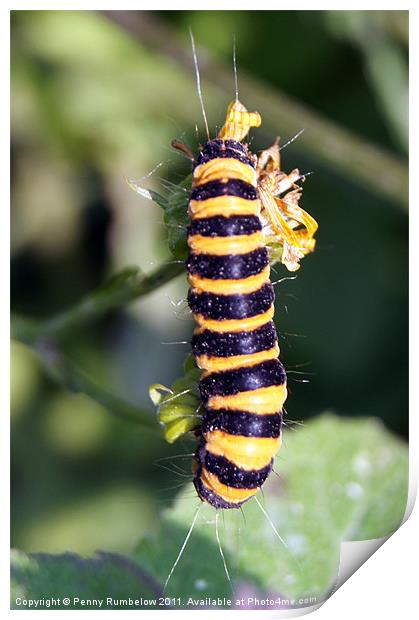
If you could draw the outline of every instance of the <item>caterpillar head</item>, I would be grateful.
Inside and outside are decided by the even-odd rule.
[[[217,137],[223,140],[233,140],[239,142],[244,139],[252,127],[260,127],[262,120],[260,114],[257,112],[248,112],[241,102],[236,100],[229,104],[225,122]]]

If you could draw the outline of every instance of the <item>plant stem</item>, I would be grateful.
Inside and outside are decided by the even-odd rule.
[[[17,316],[12,317],[11,330],[12,338],[32,347],[40,361],[47,375],[60,385],[71,392],[84,393],[103,406],[116,417],[139,424],[161,434],[161,428],[154,418],[134,405],[116,396],[97,384],[58,350],[56,340],[72,328],[100,318],[108,312],[122,307],[131,301],[147,294],[179,275],[184,269],[183,265],[174,263],[161,266],[149,275],[141,274],[137,268],[128,268],[116,275],[101,287],[89,294],[78,303],[49,319],[38,321],[28,318]]]
[[[85,394],[103,406],[111,413],[118,418],[141,425],[155,432],[161,433],[161,428],[154,418],[134,405],[112,394],[97,384],[71,361],[64,356],[55,346],[52,342],[44,341],[35,345],[34,350],[46,374],[54,381],[70,392]]]
[[[124,307],[127,303],[144,296],[176,277],[184,271],[183,264],[164,264],[149,275],[145,275],[139,272],[138,268],[128,268],[115,276],[108,282],[85,297],[73,306],[44,321],[38,321],[17,315],[12,316],[11,333],[13,338],[31,346],[42,339],[55,339],[66,333],[72,328],[97,319],[111,311]]]

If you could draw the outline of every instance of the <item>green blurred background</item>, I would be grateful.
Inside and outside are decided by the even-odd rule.
[[[395,433],[407,436],[407,218],[405,182],[398,172],[405,170],[407,155],[407,12],[285,11],[101,13],[70,11],[13,11],[12,26],[12,310],[28,317],[45,318],[71,305],[113,273],[129,265],[139,265],[146,273],[170,259],[160,208],[129,190],[123,176],[140,179],[161,162],[165,162],[143,185],[161,191],[164,178],[176,183],[188,173],[188,163],[168,148],[172,137],[197,145],[195,124],[205,140],[193,73],[188,30],[191,25],[200,53],[204,93],[211,128],[222,124],[227,103],[233,97],[232,46],[236,37],[240,92],[248,92],[244,105],[261,113],[265,126],[251,138],[254,151],[270,145],[277,132],[286,141],[302,126],[306,132],[283,152],[284,167],[316,172],[306,182],[302,205],[320,222],[317,253],[305,259],[297,278],[277,286],[277,324],[281,338],[282,358],[289,372],[290,395],[287,404],[289,420],[305,420],[327,409],[344,416],[378,416]],[[27,551],[75,550],[85,554],[99,548],[128,552],[151,524],[183,479],[158,467],[158,458],[190,451],[186,440],[170,448],[159,435],[119,419],[85,395],[68,393],[46,376],[33,350],[15,340],[12,345],[12,545]],[[173,306],[186,295],[185,277],[179,277],[140,301],[65,335],[59,349],[100,384],[154,416],[147,389],[152,382],[170,383],[180,374],[188,346],[163,343],[189,340],[193,326],[186,313]],[[378,172],[361,179],[359,162],[364,156]],[[299,103],[286,113],[281,104],[283,94],[293,96]],[[392,173],[401,181],[400,193],[393,188]],[[229,75],[229,81],[216,82],[220,75]],[[352,155],[342,164],[344,149]],[[277,267],[278,278],[289,274]]]

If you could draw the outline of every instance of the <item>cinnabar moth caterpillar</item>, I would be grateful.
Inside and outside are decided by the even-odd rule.
[[[273,458],[280,446],[283,404],[287,396],[286,373],[279,359],[278,338],[273,320],[274,308],[274,290],[269,278],[270,272],[268,247],[270,238],[283,244],[282,261],[291,272],[299,268],[299,260],[314,248],[317,222],[297,205],[302,189],[295,183],[301,178],[298,169],[286,174],[280,170],[279,141],[256,157],[243,141],[251,127],[259,127],[262,119],[258,113],[249,113],[237,99],[228,108],[226,122],[216,138],[208,141],[194,162],[192,187],[188,210],[191,221],[187,233],[189,256],[186,262],[190,287],[188,302],[197,325],[191,342],[197,366],[203,370],[199,386],[204,412],[201,427],[198,431],[200,442],[193,460],[194,484],[200,499],[218,508],[237,508],[253,496],[264,483],[272,468]]]

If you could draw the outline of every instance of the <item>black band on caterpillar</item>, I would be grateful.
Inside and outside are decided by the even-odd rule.
[[[233,158],[238,160],[253,167],[256,167],[253,159],[249,157],[247,148],[239,142],[231,140],[225,140],[215,139],[208,142],[201,151],[197,159],[194,167],[216,158]]]
[[[232,332],[220,333],[207,330],[193,336],[192,343],[193,352],[195,356],[202,355],[206,355],[220,357],[227,357],[239,355],[247,355],[270,349],[277,343],[277,336],[275,327],[272,321],[259,328],[248,332]]]
[[[250,184],[240,179],[231,179],[225,182],[216,180],[217,181],[211,181],[196,187],[192,191],[190,197],[191,200],[200,201],[204,201],[208,199],[226,195],[240,197],[247,200],[257,200],[258,196],[257,190]]]
[[[245,254],[239,254],[223,256],[218,256],[206,254],[190,254],[186,262],[186,266],[189,273],[196,274],[203,278],[218,280],[219,279],[243,279],[261,272],[269,263],[269,257],[267,249],[264,247]]]
[[[215,410],[207,409],[203,417],[202,426],[202,433],[205,434],[215,430],[219,430],[234,435],[238,435],[250,437],[269,437],[276,438],[280,436],[282,424],[282,416],[280,413],[268,415],[261,415],[235,410],[225,410],[227,409]]]
[[[211,237],[222,237],[251,234],[262,230],[262,225],[259,217],[255,216],[236,215],[228,217],[221,216],[217,216],[206,218],[196,219],[191,222],[187,228],[187,235],[190,236],[198,234],[202,236]]]
[[[216,493],[204,485],[201,478],[202,467],[199,466],[196,473],[193,483],[199,497],[204,500],[217,509],[232,509],[238,508],[247,500],[243,500],[242,502],[229,502],[225,500]]]
[[[283,385],[286,381],[286,374],[283,366],[278,359],[274,359],[249,367],[243,367],[222,372],[214,372],[199,381],[199,387],[202,399],[205,404],[211,396],[221,395],[225,396],[258,389],[271,386],[278,386]]]
[[[194,314],[201,314],[205,317],[213,320],[242,319],[252,317],[265,312],[269,309],[274,300],[274,292],[271,284],[266,284],[256,292],[244,295],[217,295],[209,293],[197,293],[190,289],[188,295],[188,303],[191,309]]]
[[[272,462],[267,466],[258,470],[244,470],[232,464],[229,460],[222,456],[215,455],[205,450],[204,464],[205,468],[211,473],[216,475],[221,483],[234,488],[245,488],[252,489],[260,487],[265,481],[272,469]]]

